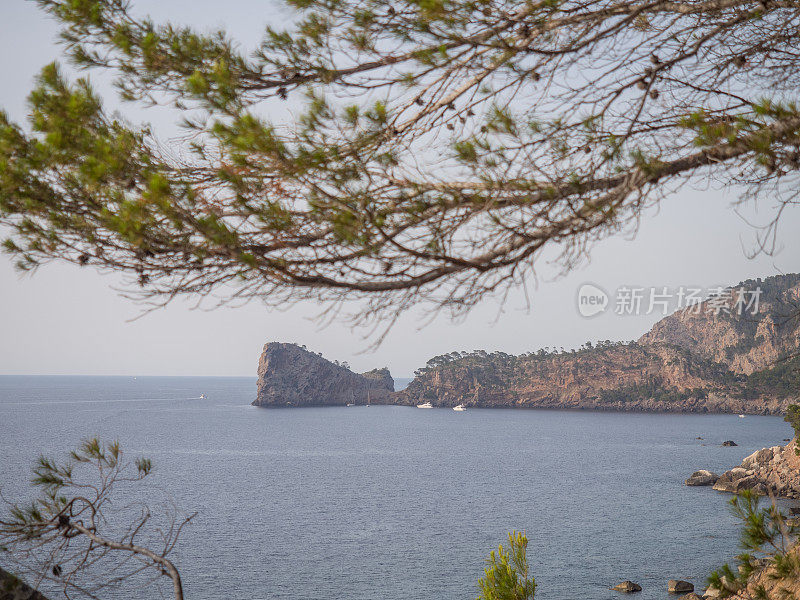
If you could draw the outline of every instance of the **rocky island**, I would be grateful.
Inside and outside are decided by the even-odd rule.
[[[782,414],[788,404],[800,400],[800,319],[796,318],[800,299],[800,275],[796,274],[742,282],[726,291],[732,304],[737,289],[760,289],[758,312],[711,311],[708,300],[694,308],[684,309],[662,319],[637,341],[588,343],[579,349],[558,352],[541,350],[517,356],[499,352],[455,352],[430,359],[405,390],[396,392],[387,368],[360,374],[293,344],[267,343],[261,358],[256,406],[346,405],[371,403],[409,405],[429,401],[433,406],[452,407],[461,404],[472,407],[535,408],[665,412],[717,412],[757,414]]]

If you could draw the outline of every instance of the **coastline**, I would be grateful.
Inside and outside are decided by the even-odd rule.
[[[735,416],[741,414],[748,416],[766,416],[779,417],[783,416],[785,409],[768,412],[760,412],[728,410],[711,410],[705,409],[689,410],[678,407],[669,407],[658,409],[635,407],[629,409],[616,407],[560,405],[549,405],[545,406],[524,404],[514,405],[475,405],[465,404],[469,410],[481,411],[486,410],[558,411],[575,412],[659,414],[672,415],[726,415]],[[358,404],[351,406],[320,402],[308,402],[301,404],[275,404],[263,405],[254,402],[250,405],[262,409],[278,409],[285,410],[311,408],[364,408],[366,404]],[[374,399],[369,406],[385,406],[417,409],[416,402],[382,402]],[[434,405],[432,409],[451,410],[456,405]]]

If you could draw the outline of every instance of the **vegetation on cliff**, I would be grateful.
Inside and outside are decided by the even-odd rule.
[[[755,372],[745,379],[745,394],[752,397],[769,393],[782,398],[797,398],[800,393],[800,356],[794,356],[781,361],[769,368]]]
[[[528,541],[526,536],[522,533],[514,531],[508,534],[508,545],[505,549],[502,544],[498,548],[497,552],[492,551],[489,556],[483,578],[479,579],[478,586],[480,593],[477,600],[533,600],[536,587],[535,579],[529,572],[529,566],[526,553]]]

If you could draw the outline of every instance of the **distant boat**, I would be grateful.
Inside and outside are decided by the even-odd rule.
[[[354,406],[354,403],[347,403],[346,405],[347,407],[351,407]]]
[[[455,411],[462,412],[467,410],[467,408],[462,404],[460,404],[452,408]]]
[[[201,392],[200,399],[205,399],[207,398],[205,394]]]
[[[738,418],[745,418],[745,416],[746,415],[742,414],[737,415],[740,417]]]
[[[433,408],[433,405],[431,404],[432,403],[428,401],[417,405],[417,408],[425,409],[429,409]]]

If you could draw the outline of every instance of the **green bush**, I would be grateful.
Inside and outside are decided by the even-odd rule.
[[[527,537],[523,534],[515,531],[508,534],[509,544],[508,551],[500,544],[497,553],[492,551],[487,561],[484,577],[479,580],[478,585],[480,592],[479,600],[533,600],[536,586],[534,577],[529,576],[529,568],[526,555]]]

